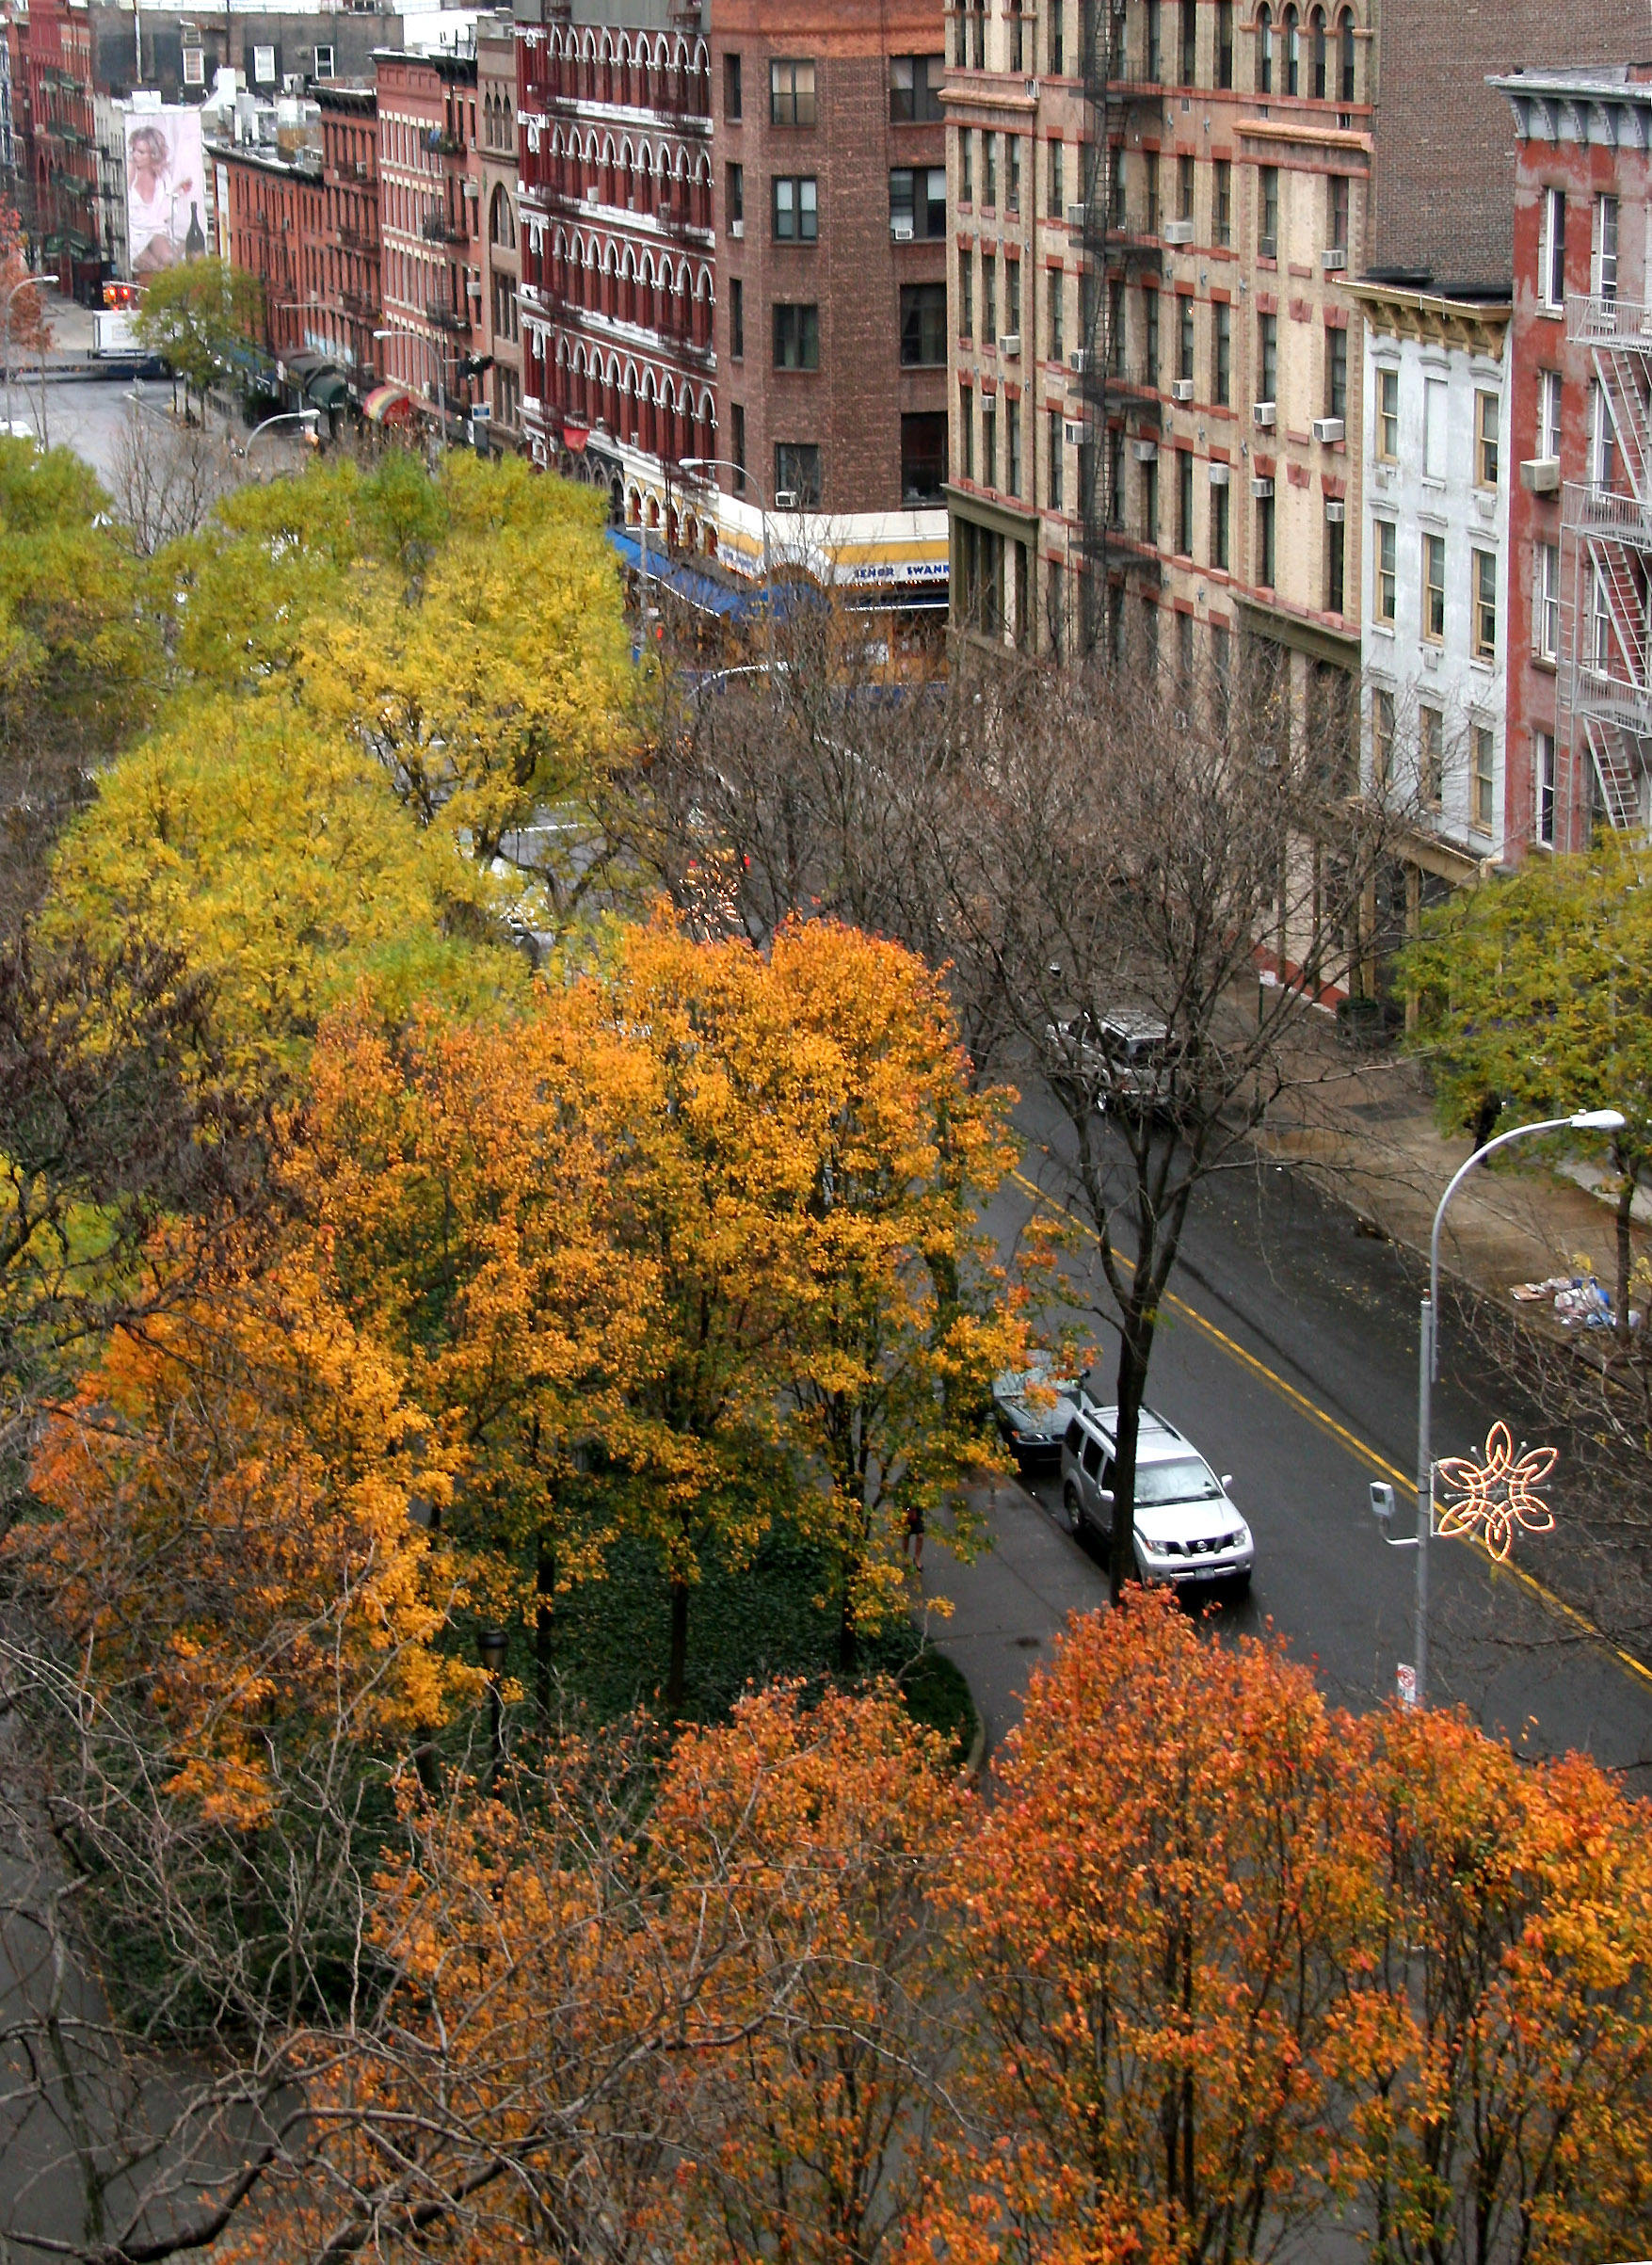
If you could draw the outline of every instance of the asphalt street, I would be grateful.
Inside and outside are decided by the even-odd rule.
[[[1211,1615],[1218,1630],[1276,1631],[1335,1702],[1363,1708],[1393,1693],[1397,1663],[1411,1660],[1415,1552],[1387,1547],[1368,1507],[1371,1477],[1387,1474],[1401,1495],[1395,1533],[1414,1531],[1418,1288],[1402,1253],[1359,1232],[1353,1215],[1278,1165],[1249,1164],[1210,1181],[1196,1198],[1153,1356],[1147,1401],[1190,1435],[1216,1470],[1233,1473],[1233,1494],[1255,1533],[1258,1558],[1249,1599],[1218,1603]],[[1465,1704],[1481,1723],[1532,1755],[1580,1748],[1652,1788],[1652,1676],[1634,1670],[1468,1544],[1436,1540],[1432,1550],[1431,1698]],[[1102,1562],[1067,1534],[1054,1474],[997,1490],[990,1511],[997,1547],[970,1568],[931,1552],[925,1586],[954,1599],[954,1614],[936,1631],[970,1678],[993,1742],[1014,1722],[1027,1673],[1072,1610],[1091,1610],[1106,1595]],[[1028,1147],[1021,1180],[1003,1190],[989,1223],[1006,1245],[1027,1222],[1039,1187],[1054,1204],[1066,1201],[1057,1111],[1025,1102],[1018,1116]],[[1436,1455],[1478,1449],[1500,1408],[1468,1354],[1445,1337],[1434,1422]],[[1094,1392],[1107,1398],[1116,1334],[1098,1318]],[[1521,1536],[1516,1562],[1541,1583],[1543,1539]],[[1559,1519],[1566,1516],[1564,1466],[1548,1490]],[[1083,1238],[1073,1263],[1075,1284],[1089,1273]]]

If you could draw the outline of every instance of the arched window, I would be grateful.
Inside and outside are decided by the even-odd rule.
[[[1284,53],[1284,92],[1289,96],[1297,96],[1301,90],[1300,62],[1301,58],[1300,33],[1297,10],[1293,4],[1286,7],[1282,19]]]
[[[1316,6],[1310,12],[1312,88],[1314,97],[1322,101],[1327,98],[1329,90],[1327,76],[1327,41],[1325,19],[1323,8]]]
[[[1352,104],[1355,98],[1355,47],[1354,16],[1351,9],[1343,8],[1339,23],[1339,99],[1345,104]]]
[[[1273,27],[1271,12],[1267,0],[1263,0],[1257,16],[1257,40],[1256,71],[1257,91],[1264,95],[1271,94],[1273,82]]]
[[[489,241],[494,246],[506,250],[514,250],[516,247],[516,236],[508,198],[502,183],[495,186],[489,208]]]

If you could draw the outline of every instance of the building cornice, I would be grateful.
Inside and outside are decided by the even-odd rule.
[[[1289,119],[1242,118],[1236,120],[1236,131],[1244,137],[1339,151],[1358,152],[1370,156],[1373,147],[1371,134],[1352,129],[1319,126]]]
[[[1581,146],[1628,147],[1644,155],[1652,147],[1652,82],[1554,72],[1516,73],[1490,78],[1489,84],[1508,95],[1521,139],[1559,146],[1565,141]]]
[[[1343,292],[1365,308],[1373,329],[1409,341],[1500,357],[1513,307],[1507,302],[1472,301],[1387,284],[1376,280],[1361,279],[1342,283]]]

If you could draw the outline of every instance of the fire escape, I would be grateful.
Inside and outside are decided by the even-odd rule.
[[[1129,51],[1126,0],[1083,0],[1082,57],[1089,140],[1083,154],[1083,201],[1067,216],[1081,227],[1081,345],[1070,359],[1081,400],[1083,434],[1080,462],[1081,550],[1085,564],[1083,643],[1092,651],[1101,637],[1107,613],[1121,605],[1124,576],[1131,570],[1160,574],[1157,554],[1125,525],[1124,467],[1127,444],[1146,462],[1155,454],[1162,415],[1155,373],[1131,371],[1126,313],[1130,284],[1163,262],[1156,212],[1131,213],[1124,150],[1132,118],[1145,106],[1157,115],[1163,99],[1158,58],[1144,52],[1135,71]]]
[[[1587,752],[1596,818],[1616,832],[1644,837],[1647,829],[1646,787],[1652,769],[1652,309],[1605,295],[1567,299],[1568,340],[1589,348],[1595,378],[1587,481],[1565,484],[1562,525],[1562,679],[1570,715],[1569,742],[1575,763]]]

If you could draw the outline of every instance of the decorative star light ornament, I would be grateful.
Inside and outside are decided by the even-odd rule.
[[[1556,1522],[1550,1508],[1533,1489],[1549,1475],[1557,1460],[1557,1450],[1546,1447],[1516,1452],[1508,1426],[1499,1420],[1488,1432],[1482,1463],[1468,1457],[1441,1457],[1435,1468],[1440,1482],[1455,1498],[1438,1508],[1435,1531],[1439,1536],[1480,1538],[1495,1561],[1507,1560],[1516,1526],[1532,1534],[1553,1531]]]

